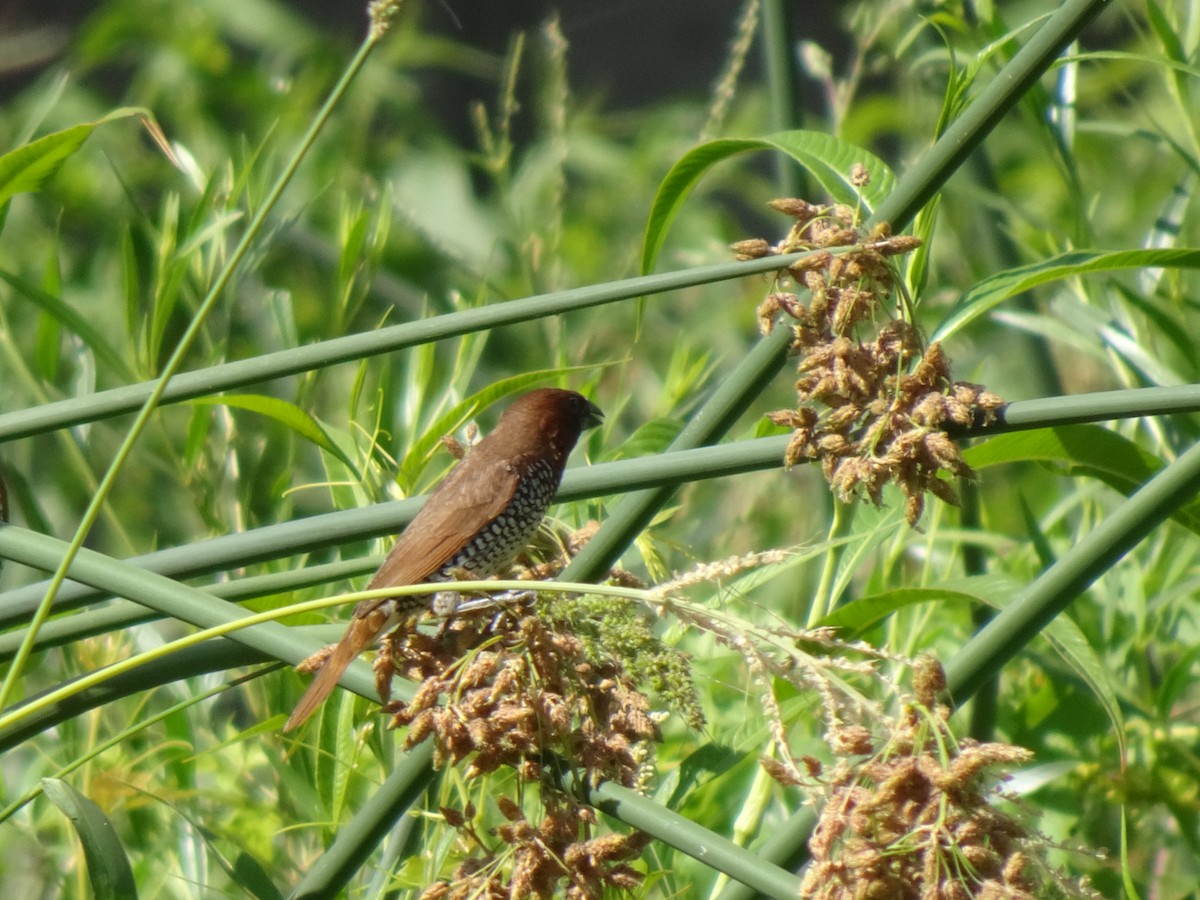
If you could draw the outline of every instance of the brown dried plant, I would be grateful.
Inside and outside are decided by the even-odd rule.
[[[650,839],[645,833],[607,834],[580,840],[579,828],[591,829],[597,824],[594,811],[558,793],[546,797],[542,820],[532,824],[518,803],[502,794],[496,801],[505,822],[494,829],[495,841],[489,841],[477,833],[471,823],[475,810],[469,807],[466,815],[444,807],[443,817],[481,851],[463,860],[456,868],[450,880],[436,883],[422,893],[422,900],[493,898],[507,900],[516,897],[548,898],[560,894],[572,900],[589,900],[600,896],[604,888],[634,889],[642,882],[642,874],[626,863],[640,854]]]
[[[800,355],[796,408],[770,413],[770,420],[793,430],[784,460],[789,467],[805,460],[818,460],[828,482],[844,502],[861,493],[880,506],[883,488],[889,481],[898,485],[905,496],[905,519],[914,526],[923,512],[926,492],[957,505],[957,493],[940,472],[963,478],[974,474],[944,427],[994,421],[1003,400],[979,385],[953,381],[948,361],[938,341],[925,347],[914,324],[888,312],[889,303],[900,287],[891,260],[921,246],[917,237],[892,235],[885,224],[866,235],[859,226],[857,210],[842,204],[819,206],[797,199],[772,200],[770,206],[795,220],[787,236],[773,246],[763,239],[751,239],[732,245],[737,258],[746,259],[814,250],[803,262],[792,265],[757,311],[760,329],[767,334],[781,315],[793,319],[793,351]],[[866,170],[857,166],[851,180],[860,187],[870,181]],[[871,335],[860,335],[868,323],[880,323]]]
[[[648,699],[625,675],[620,661],[588,658],[582,639],[534,615],[501,611],[493,616],[457,616],[436,636],[412,630],[390,637],[387,652],[395,671],[420,685],[411,702],[394,705],[393,726],[409,726],[405,747],[412,747],[432,737],[437,765],[456,764],[470,757],[464,776],[470,779],[507,765],[529,780],[538,781],[542,774],[542,755],[551,750],[561,753],[583,769],[592,782],[604,778],[635,787],[648,745],[660,737]]]
[[[1047,864],[1047,851],[1058,848],[1026,824],[1020,806],[1014,814],[997,807],[1005,772],[1032,759],[1030,751],[1013,745],[956,738],[950,728],[950,710],[941,699],[947,685],[942,667],[931,655],[909,660],[859,641],[840,640],[830,628],[795,630],[785,625],[766,626],[742,620],[727,611],[688,603],[673,593],[712,575],[710,566],[656,589],[661,612],[706,632],[741,655],[758,687],[771,741],[760,762],[768,774],[783,785],[801,787],[821,810],[810,844],[812,860],[804,875],[799,896],[808,900],[911,900],[1073,898],[1098,898],[1085,882],[1072,883]],[[791,749],[792,729],[777,694],[783,684],[815,698],[832,763]],[[912,694],[905,694],[880,672],[882,660],[913,673]],[[894,718],[886,714],[885,704],[870,694],[892,697],[901,712]],[[769,557],[757,558],[753,564],[776,561]]]
[[[774,759],[763,759],[769,773],[784,784],[818,787],[824,804],[809,844],[812,857],[799,894],[807,900],[853,900],[876,897],[897,900],[954,900],[972,898],[1027,900],[1052,897],[1096,898],[1086,883],[1070,883],[1046,864],[1047,839],[1027,827],[1021,817],[996,807],[1004,771],[1032,759],[1030,751],[1004,743],[954,739],[949,727],[950,709],[939,700],[946,681],[940,664],[928,655],[915,661],[913,696],[905,698],[898,722],[878,715],[867,724],[841,721],[827,725],[826,739],[836,763],[826,770],[813,760],[800,776]]]
[[[512,604],[455,615],[434,634],[402,627],[386,638],[376,665],[381,684],[398,674],[420,685],[410,702],[389,703],[393,727],[407,726],[406,749],[430,739],[436,766],[462,764],[462,777],[472,781],[507,767],[516,773],[516,797],[493,794],[495,808],[505,821],[482,834],[476,829],[477,810],[441,810],[446,822],[459,831],[461,859],[450,878],[429,886],[423,897],[598,897],[606,887],[634,888],[643,876],[628,863],[639,855],[649,839],[640,833],[616,834],[598,831],[594,814],[543,777],[549,757],[564,761],[591,784],[605,778],[639,790],[649,774],[653,745],[660,740],[659,715],[637,682],[660,674],[655,689],[691,697],[693,726],[701,723],[685,660],[620,610],[630,605],[608,602],[614,613],[605,617],[604,603],[585,609],[588,599],[554,601],[543,597],[535,606]],[[526,567],[518,574],[537,580],[554,577],[588,534],[563,540],[559,559]],[[541,803],[538,816],[529,817],[533,798]]]

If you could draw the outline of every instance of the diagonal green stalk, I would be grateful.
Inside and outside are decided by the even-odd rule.
[[[635,277],[604,284],[579,287],[463,310],[237,360],[178,375],[164,388],[159,381],[134,384],[44,404],[37,407],[0,414],[0,442],[135,411],[160,386],[159,403],[176,402],[334,365],[486,330],[641,296],[652,296],[687,287],[774,271],[805,259],[810,253],[798,253],[761,260],[733,261],[683,270]]]
[[[0,689],[0,712],[7,707],[33,648],[38,631],[49,615],[55,597],[66,578],[66,574],[100,513],[122,467],[150,420],[172,377],[179,371],[188,352],[200,334],[204,324],[243,259],[258,236],[277,202],[320,132],[384,32],[383,27],[372,27],[355,56],[321,108],[280,176],[248,225],[244,234],[208,291],[121,444],[82,517],[74,535],[55,571],[43,599],[30,623],[25,642],[18,651]]]
[[[901,179],[896,189],[878,208],[875,219],[892,223],[898,231],[926,203],[936,195],[945,182],[1002,118],[1041,77],[1064,48],[1077,37],[1084,26],[1107,4],[1107,0],[1066,0],[940,137],[936,142]],[[766,860],[796,864],[804,858],[804,847],[814,822],[810,809],[801,809],[779,829],[762,855]],[[732,883],[720,894],[721,900],[740,900],[752,895],[752,890],[741,884]]]
[[[0,753],[4,753],[94,709],[103,707],[124,697],[144,694],[149,690],[162,685],[176,685],[190,678],[215,673],[223,673],[235,667],[269,664],[255,673],[261,674],[278,669],[280,665],[269,652],[252,650],[230,638],[219,638],[174,651],[167,657],[157,657],[120,674],[106,678],[103,682],[77,691],[55,702],[39,704],[29,711],[21,710],[21,715],[0,729]],[[203,700],[205,695],[188,696],[182,705],[189,706]]]
[[[568,772],[558,772],[553,775],[563,786],[594,807],[633,827],[652,834],[669,845],[745,885],[769,897],[790,898],[799,896],[800,880],[795,874],[762,859],[756,852],[740,846],[689,819],[630,789],[611,782],[603,782],[593,788],[581,781],[567,782],[573,776]]]
[[[305,874],[289,896],[290,900],[311,900],[336,896],[354,876],[377,846],[397,828],[397,823],[418,799],[435,777],[432,766],[433,742],[427,742],[408,751],[380,788],[376,790],[350,821],[340,825],[333,843]]]
[[[780,327],[775,329],[755,346],[669,446],[668,452],[690,450],[719,439],[747,409],[752,401],[771,381],[782,367],[792,340],[792,329]],[[563,580],[591,581],[598,578],[612,567],[621,554],[644,529],[675,491],[675,485],[650,488],[625,495],[605,520],[599,531],[583,548],[562,573]]]
[[[178,579],[211,573],[395,532],[405,526],[423,502],[422,496],[308,517],[135,556],[126,563]],[[558,493],[557,503],[781,467],[789,435],[663,453],[650,457],[614,461],[568,470]],[[1008,403],[997,423],[954,430],[957,438],[998,435],[1023,430],[1126,418],[1200,411],[1200,384],[1100,392]],[[360,574],[375,568],[369,558],[238,580],[215,590],[216,595],[242,598],[289,591]],[[0,628],[28,621],[46,588],[44,581],[0,593]],[[55,613],[79,607],[104,596],[93,589],[70,581],[61,588],[54,607]],[[0,635],[0,659],[15,651]],[[0,531],[0,558],[4,557],[4,541]]]
[[[1077,37],[1085,25],[1108,4],[1108,0],[1066,0],[980,93],[946,129],[942,135],[904,176],[897,188],[877,210],[873,221],[891,223],[899,230],[940,191],[945,183],[1000,121],[1041,78],[1066,46]]]
[[[246,611],[209,593],[81,547],[72,562],[71,576],[111,594],[135,599],[149,609],[201,628],[212,628],[236,622],[247,617]],[[65,555],[68,546],[66,542],[12,525],[7,525],[0,529],[5,556],[31,566],[51,568]],[[234,639],[279,660],[298,663],[321,646],[313,644],[306,647],[296,643],[289,628],[276,622],[266,622],[253,628],[246,628],[234,634]],[[9,714],[5,711],[0,711],[0,722]]]
[[[199,588],[212,597],[229,602],[241,603],[253,599],[274,596],[320,585],[326,585],[373,571],[383,561],[383,555],[297,568],[281,572],[220,582]],[[36,649],[40,651],[103,634],[110,634],[137,625],[162,619],[164,615],[141,603],[117,598],[93,609],[73,615],[54,618],[45,624],[39,632]],[[14,630],[0,635],[0,664],[13,657],[23,639],[23,630]],[[102,598],[109,596],[104,591],[72,581],[67,585],[88,591],[90,596]],[[0,528],[0,543],[6,533]],[[126,560],[125,565],[137,565]]]
[[[1183,504],[1192,500],[1200,489],[1200,444],[1196,444],[1167,466],[1027,587],[1016,601],[1007,606],[964,646],[946,666],[948,689],[956,703],[961,704],[1036,636],[1078,596]]]

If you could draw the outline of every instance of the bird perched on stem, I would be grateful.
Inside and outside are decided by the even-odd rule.
[[[519,396],[502,414],[496,427],[444,478],[399,538],[366,589],[450,580],[462,572],[483,579],[506,568],[534,535],[557,491],[567,458],[583,431],[601,423],[603,412],[577,392],[546,388]],[[408,614],[434,604],[433,595],[360,601],[344,636],[333,649],[309,658],[320,669],[283,728],[289,731],[306,721],[331,692],[345,670],[364,649]]]

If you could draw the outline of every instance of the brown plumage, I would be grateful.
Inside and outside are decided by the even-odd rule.
[[[447,580],[460,570],[485,578],[506,568],[536,532],[557,490],[567,458],[583,430],[600,424],[604,413],[577,392],[541,388],[519,397],[503,412],[496,427],[446,476],[398,539],[386,559],[368,585],[369,589]],[[433,595],[359,602],[344,637],[332,650],[283,728],[287,731],[303,723],[329,695],[349,664],[387,629],[396,625],[404,613],[432,605]]]

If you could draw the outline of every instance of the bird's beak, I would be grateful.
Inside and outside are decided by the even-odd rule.
[[[587,413],[584,420],[583,431],[598,426],[603,423],[605,416],[601,409],[589,401],[587,404]]]

